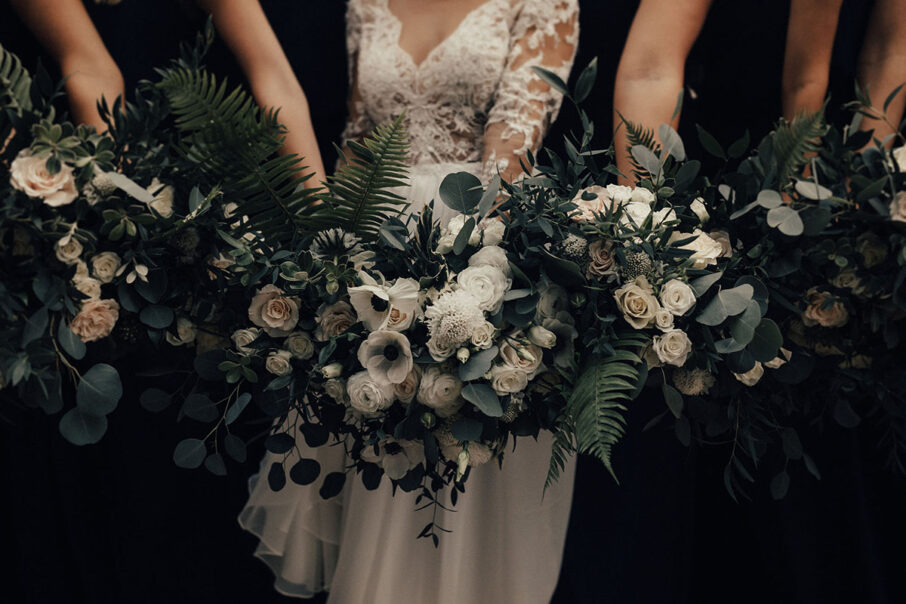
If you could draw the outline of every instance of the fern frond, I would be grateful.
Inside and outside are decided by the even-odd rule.
[[[566,465],[568,458],[576,452],[575,425],[568,413],[564,411],[558,419],[553,434],[553,439],[550,464],[545,482],[544,491],[558,481]]]
[[[820,142],[827,129],[824,121],[822,112],[809,113],[803,112],[790,122],[782,120],[773,135],[773,149],[777,161],[778,177],[778,187],[783,189],[808,161],[808,154],[817,152],[820,148]]]
[[[325,202],[309,217],[310,225],[319,230],[338,227],[367,239],[376,239],[382,222],[389,216],[401,213],[407,208],[406,199],[391,189],[407,185],[409,138],[403,124],[402,115],[391,123],[379,125],[362,143],[350,142],[349,149],[352,155],[347,162],[328,182],[328,192],[320,197]]]
[[[32,108],[30,93],[31,81],[31,75],[23,66],[19,58],[0,45],[0,105],[14,111],[19,115]]]
[[[176,128],[182,135],[176,146],[183,156],[197,166],[200,175],[211,186],[221,184],[225,200],[236,202],[244,219],[235,225],[236,235],[257,231],[269,247],[289,247],[297,236],[314,232],[305,219],[316,199],[313,191],[301,186],[302,158],[296,155],[276,155],[285,138],[276,110],[262,111],[248,93],[240,87],[229,90],[226,81],[220,82],[209,72],[183,68],[174,68],[161,71],[162,79],[158,86],[164,90],[175,118]]]
[[[631,151],[634,146],[639,145],[646,147],[650,149],[658,155],[660,152],[660,145],[656,137],[653,129],[646,128],[641,124],[635,123],[627,119],[618,112],[623,125],[626,129],[627,137],[627,146],[626,151],[629,155],[630,161],[633,168],[633,173],[636,179],[640,179],[647,174],[647,170],[638,164]]]
[[[618,482],[611,459],[613,449],[625,434],[627,405],[631,400],[640,376],[638,368],[642,361],[638,354],[647,343],[648,339],[635,333],[620,336],[612,345],[614,351],[610,355],[594,358],[589,361],[576,383],[572,394],[567,404],[567,412],[575,422],[576,449],[581,453],[588,453],[598,458]]]

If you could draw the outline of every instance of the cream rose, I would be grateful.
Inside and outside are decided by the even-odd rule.
[[[486,245],[469,258],[469,267],[491,266],[500,270],[508,279],[511,275],[511,269],[508,259],[504,250],[498,246]]]
[[[528,385],[529,378],[525,371],[508,365],[494,365],[491,370],[491,386],[498,395],[504,395],[523,391]]]
[[[892,154],[898,165],[901,172],[906,172],[906,146],[902,146],[893,150]]]
[[[165,338],[168,343],[173,346],[179,346],[193,344],[197,335],[197,330],[195,324],[190,320],[184,317],[179,317],[176,322],[176,334],[165,332]]]
[[[449,358],[454,355],[459,345],[458,343],[446,340],[440,337],[435,336],[430,338],[427,343],[427,348],[431,357],[437,362],[441,362]]]
[[[723,247],[717,242],[705,233],[699,229],[694,229],[692,234],[674,232],[670,238],[670,242],[673,242],[694,237],[694,239],[680,247],[680,249],[689,250],[693,252],[690,257],[693,262],[693,269],[703,269],[710,265],[714,265],[723,252]]]
[[[317,325],[314,336],[317,341],[326,341],[347,331],[351,326],[357,322],[355,314],[350,304],[344,301],[339,301],[330,305],[322,305],[317,314],[316,319]]]
[[[755,366],[747,372],[741,374],[737,373],[733,374],[735,378],[746,386],[750,387],[756,385],[764,375],[764,368],[762,363],[756,361]]]
[[[292,356],[290,352],[286,350],[277,350],[269,353],[265,363],[265,369],[270,373],[277,376],[282,376],[287,375],[292,372],[291,360]]]
[[[324,378],[329,379],[335,378],[339,377],[342,373],[343,368],[341,363],[335,362],[325,366],[321,368],[321,373]]]
[[[537,345],[533,344],[524,345],[513,342],[522,335],[517,333],[509,338],[505,338],[500,347],[499,355],[505,365],[509,367],[523,371],[528,375],[529,379],[533,378],[539,370],[541,366],[543,352]],[[553,335],[549,330],[544,330]]]
[[[791,358],[792,352],[784,348],[780,348],[779,352],[780,354],[769,362],[764,363],[764,367],[771,369],[777,369],[788,362]]]
[[[92,342],[107,337],[112,331],[118,319],[120,305],[114,299],[92,299],[83,302],[80,312],[74,317],[70,324],[70,330],[84,342]]]
[[[646,188],[642,187],[636,187],[631,190],[630,200],[633,202],[645,203],[650,205],[654,203],[656,199],[655,194]]]
[[[105,284],[111,283],[122,264],[121,258],[115,252],[109,251],[105,251],[94,255],[90,260],[92,273],[96,279]]]
[[[417,394],[417,400],[426,406],[432,408],[438,417],[449,417],[458,411],[464,403],[461,397],[462,383],[457,377],[450,373],[446,373],[436,366],[431,366],[423,371]]]
[[[31,198],[42,199],[47,206],[58,207],[72,203],[78,196],[72,167],[64,163],[61,164],[60,169],[56,174],[51,174],[47,168],[47,160],[33,156],[30,149],[22,149],[10,166],[10,183],[16,189],[23,192]]]
[[[623,314],[626,321],[636,329],[644,329],[654,323],[656,312],[660,307],[647,280],[644,276],[639,276],[633,282],[627,283],[617,289],[614,295],[618,308]]]
[[[724,258],[729,258],[733,256],[733,248],[729,233],[722,230],[716,230],[708,233],[709,237],[721,246],[721,252],[719,257]]]
[[[672,330],[674,327],[674,315],[668,309],[661,308],[656,311],[654,321],[655,326],[662,332],[666,332]]]
[[[75,288],[90,299],[96,299],[101,297],[101,283],[96,279],[89,277],[80,277],[77,275],[73,278],[72,282]]]
[[[250,345],[259,337],[261,329],[253,328],[249,328],[247,329],[240,329],[233,332],[231,339],[234,345],[238,351],[244,354],[251,354],[255,352],[255,348]]]
[[[529,339],[536,347],[547,349],[552,349],[556,345],[557,339],[556,334],[549,330],[541,326],[535,325],[530,328],[528,334]]]
[[[845,306],[838,300],[831,301],[831,294],[813,289],[807,293],[807,300],[809,304],[802,316],[803,322],[806,326],[814,326],[819,325],[823,327],[834,328],[844,326],[848,321],[848,312]]]
[[[487,218],[478,223],[482,234],[482,245],[487,246],[496,246],[502,242],[506,230],[506,226],[500,218]]]
[[[614,273],[614,267],[615,259],[613,251],[613,243],[602,239],[598,239],[593,241],[589,244],[587,252],[589,257],[589,261],[586,270],[586,275],[588,279],[600,278]]]
[[[542,285],[539,296],[536,312],[536,320],[556,317],[559,312],[564,311],[568,309],[568,296],[566,290],[559,285],[548,282]]]
[[[348,402],[345,385],[343,381],[338,379],[330,379],[325,382],[323,387],[326,394],[339,404],[345,404]]]
[[[672,279],[661,287],[660,296],[661,306],[676,316],[682,316],[692,308],[696,302],[696,297],[691,287],[686,283],[677,279]]]
[[[710,215],[704,203],[703,198],[699,197],[691,201],[690,209],[699,219],[702,224],[706,223],[710,219]]]
[[[631,187],[622,185],[610,184],[605,187],[607,192],[607,193],[611,200],[618,204],[624,204],[634,200],[633,195],[634,189]],[[645,201],[646,204],[651,202]]]
[[[363,371],[350,376],[346,387],[350,405],[354,409],[370,417],[376,416],[382,411],[390,407],[394,400],[394,392],[392,384],[380,384],[371,379],[367,371]]]
[[[83,245],[70,233],[65,236],[56,242],[54,248],[56,258],[61,262],[68,265],[78,264],[79,258],[83,251]]]
[[[414,365],[409,373],[403,381],[399,383],[393,384],[394,394],[398,400],[405,404],[411,403],[415,398],[419,388],[421,377],[421,370],[418,365]]]
[[[492,323],[485,321],[473,330],[470,339],[472,345],[481,350],[489,349],[493,345],[496,329]]]
[[[899,191],[890,204],[890,219],[893,221],[902,222],[906,222],[906,191]]]
[[[651,207],[648,203],[630,202],[622,206],[623,211],[620,220],[620,224],[626,228],[633,230],[640,228],[652,212]]]
[[[293,331],[284,341],[284,347],[291,353],[294,358],[301,360],[308,360],[314,355],[314,346],[310,335],[304,331]]]
[[[875,233],[869,231],[862,234],[857,238],[857,250],[863,257],[863,263],[866,268],[871,268],[881,263],[886,259],[888,251],[887,247]]]
[[[487,265],[469,266],[457,275],[457,282],[461,288],[473,296],[478,301],[479,309],[493,314],[497,312],[503,303],[504,296],[511,286],[512,282],[498,267]]]
[[[659,360],[663,363],[679,367],[683,366],[692,350],[692,344],[686,333],[679,329],[673,329],[661,335],[653,337],[652,348],[657,355]]]
[[[168,218],[173,215],[173,207],[175,191],[173,185],[164,185],[155,177],[148,188],[148,192],[152,194],[155,198],[147,204],[160,215],[164,218]]]
[[[283,291],[272,284],[268,284],[258,290],[251,303],[248,312],[248,316],[252,323],[261,328],[272,337],[281,337],[289,335],[298,323],[299,316],[298,299],[283,296]]]

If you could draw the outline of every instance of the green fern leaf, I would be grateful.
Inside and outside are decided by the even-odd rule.
[[[781,121],[773,135],[773,149],[777,161],[778,187],[782,189],[798,174],[808,161],[808,155],[817,152],[820,148],[820,142],[827,129],[821,112],[814,113],[803,113],[795,117],[791,122]]]
[[[546,492],[548,488],[558,481],[564,469],[569,458],[576,452],[575,433],[575,426],[568,414],[564,412],[557,420],[553,433],[553,438],[551,458],[547,476],[545,482],[544,491]]]
[[[376,239],[381,225],[387,217],[404,212],[408,206],[406,200],[392,189],[407,185],[408,171],[408,137],[401,116],[391,123],[380,125],[361,143],[351,142],[348,147],[351,154],[347,163],[328,182],[328,192],[320,197],[324,202],[309,218],[310,225],[317,230],[338,227],[367,239]]]
[[[30,96],[31,78],[30,74],[23,66],[19,58],[0,45],[0,105],[14,111],[19,115],[33,107]]]

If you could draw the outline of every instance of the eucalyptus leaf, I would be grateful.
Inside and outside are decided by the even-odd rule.
[[[795,183],[795,189],[799,194],[808,199],[815,200],[822,200],[831,198],[833,195],[832,191],[814,181],[798,180]]]
[[[459,378],[464,382],[476,380],[485,374],[490,369],[492,364],[498,353],[498,347],[494,347],[480,351],[471,355],[467,362],[459,366],[458,370]]]
[[[490,417],[499,417],[503,415],[503,410],[499,398],[492,388],[486,384],[476,383],[470,383],[463,386],[462,393],[463,398],[474,405],[486,415]]]
[[[107,420],[105,416],[98,416],[84,413],[78,408],[73,408],[63,415],[59,423],[59,429],[62,436],[71,443],[78,446],[97,443],[105,434],[107,427]]]
[[[173,457],[174,463],[179,467],[189,469],[198,468],[203,463],[207,453],[207,449],[204,441],[196,438],[186,438],[178,443],[174,450]]]
[[[483,428],[483,424],[475,419],[466,417],[462,417],[454,421],[450,428],[453,437],[460,441],[480,441]]]
[[[783,340],[781,332],[776,323],[772,319],[763,318],[755,330],[751,341],[747,347],[747,351],[752,355],[754,359],[763,363],[769,362],[777,357],[780,348],[783,344]]]
[[[686,153],[683,142],[680,136],[669,124],[663,123],[658,128],[658,132],[662,145],[663,152],[673,157],[680,162],[686,160]]]
[[[684,403],[682,395],[677,389],[664,382],[662,385],[662,393],[666,404],[672,414],[678,419],[682,416],[682,412],[684,407]]]
[[[93,366],[83,374],[76,391],[76,400],[78,408],[85,414],[99,416],[104,416],[112,412],[116,407],[123,393],[122,383],[119,374],[115,368],[106,363],[100,363]]]
[[[87,349],[86,345],[79,337],[74,334],[66,323],[62,319],[59,323],[57,331],[57,340],[63,350],[74,360],[81,360],[85,356]]]
[[[439,189],[440,198],[448,207],[462,214],[471,214],[476,208],[482,197],[482,190],[481,181],[473,174],[466,172],[457,172],[444,177]]]
[[[766,217],[766,221],[769,226],[773,228],[777,228],[780,232],[786,235],[795,237],[803,234],[804,230],[804,224],[798,212],[788,206],[783,206],[772,208],[768,213]]]

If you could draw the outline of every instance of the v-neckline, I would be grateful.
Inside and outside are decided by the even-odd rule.
[[[464,24],[477,13],[498,0],[486,0],[467,12],[453,30],[430,50],[418,64],[412,54],[401,45],[401,36],[404,25],[401,19],[390,9],[390,0],[384,0],[383,5],[384,9],[395,22],[398,28],[398,34],[395,41],[395,45],[401,53],[405,55],[414,69],[418,72],[432,57],[438,51],[463,28]]]

